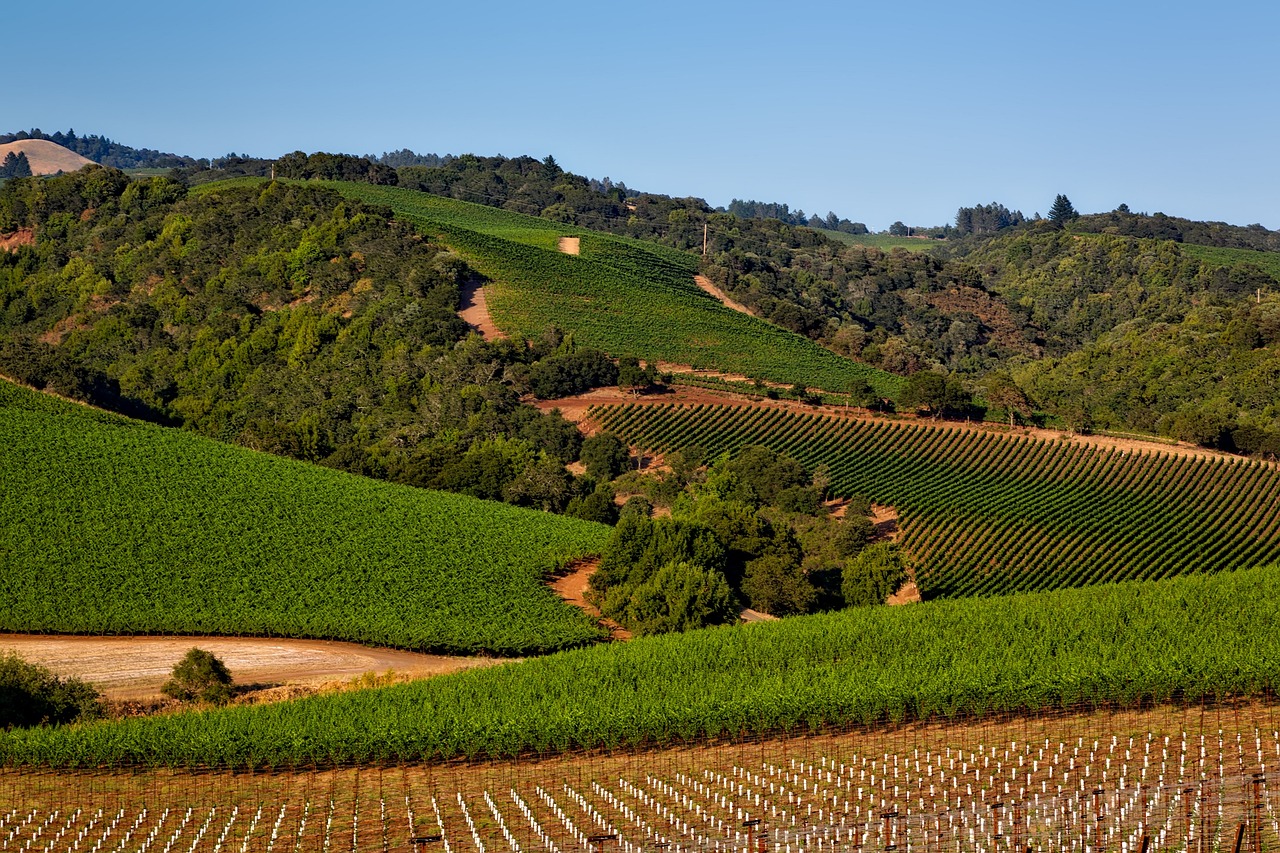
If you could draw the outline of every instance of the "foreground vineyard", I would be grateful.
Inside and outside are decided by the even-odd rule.
[[[0,630],[31,632],[267,635],[338,639],[416,649],[519,654],[562,648],[599,639],[600,631],[579,611],[561,602],[542,582],[557,563],[600,549],[608,527],[453,495],[395,486],[213,442],[188,434],[107,415],[0,382],[0,623]]]
[[[578,342],[618,355],[711,368],[787,384],[798,383],[843,394],[855,379],[867,380],[882,396],[896,397],[902,383],[898,377],[836,355],[806,338],[727,308],[697,288],[692,279],[699,267],[695,256],[654,244],[607,235],[516,213],[399,188],[355,183],[331,183],[331,187],[345,195],[392,208],[396,216],[441,239],[494,282],[488,303],[498,325],[527,339],[538,339],[552,323],[573,333]],[[579,235],[582,254],[570,257],[555,250],[558,235]]]
[[[1153,451],[1136,452],[954,427],[853,419],[751,407],[629,405],[594,409],[590,416],[634,446],[661,452],[698,446],[709,458],[756,443],[787,452],[812,468],[827,466],[834,494],[864,496],[899,509],[902,546],[916,565],[918,585],[924,597],[980,596],[1126,580],[1164,578],[1191,572],[1216,572],[1272,562],[1280,557],[1280,474],[1274,465],[1234,459],[1196,457]]]
[[[334,851],[443,850],[447,853],[617,851],[817,853],[822,851],[1229,850],[1239,837],[1243,850],[1274,849],[1280,842],[1280,743],[1275,705],[1250,703],[1227,706],[1149,709],[1120,716],[1102,713],[939,727],[914,726],[819,737],[730,744],[664,752],[483,765],[393,766],[365,769],[233,775],[174,772],[57,774],[22,770],[0,776],[0,849],[58,851]]]
[[[944,720],[1094,704],[1123,707],[1150,700],[1198,701],[1274,691],[1280,683],[1280,633],[1276,632],[1274,602],[1280,599],[1280,570],[1269,568],[1144,583],[1110,585],[1015,596],[931,602],[900,608],[862,608],[746,626],[733,626],[598,646],[376,690],[350,692],[270,705],[137,718],[75,727],[0,731],[0,765],[284,767],[301,765],[490,758],[662,745],[908,720]]]

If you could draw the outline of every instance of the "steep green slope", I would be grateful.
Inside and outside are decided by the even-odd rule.
[[[1275,689],[1280,682],[1280,634],[1274,630],[1280,571],[1269,569],[992,599],[929,603],[897,608],[866,608],[750,626],[721,628],[602,646],[375,691],[352,692],[275,705],[161,716],[85,726],[0,733],[0,762],[91,766],[129,764],[270,766],[545,754],[585,748],[687,743],[697,739],[917,719],[1170,699],[1197,701]]]
[[[709,368],[782,383],[799,383],[836,392],[844,392],[855,379],[866,379],[882,396],[895,397],[902,383],[898,377],[838,356],[807,339],[760,320],[730,310],[697,288],[692,279],[698,268],[697,257],[652,243],[616,237],[502,210],[398,188],[352,183],[331,183],[331,187],[350,197],[390,207],[398,216],[452,247],[496,285],[488,303],[499,326],[521,337],[537,339],[552,323],[573,332],[578,342],[616,354]],[[569,256],[556,250],[558,236],[579,236],[581,255]]]
[[[427,650],[528,655],[598,640],[601,632],[579,611],[561,602],[542,581],[557,564],[601,549],[607,527],[454,495],[396,486],[221,444],[183,432],[114,417],[0,382],[0,622],[0,630],[81,633],[255,634],[338,639]]]

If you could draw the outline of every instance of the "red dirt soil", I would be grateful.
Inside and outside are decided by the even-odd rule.
[[[565,601],[579,608],[600,622],[601,626],[609,630],[612,640],[623,641],[631,639],[633,635],[627,630],[611,620],[603,618],[598,608],[588,602],[585,597],[591,575],[597,570],[599,563],[598,557],[578,561],[572,564],[561,574],[555,577],[550,584],[553,590]]]
[[[750,308],[734,300],[704,275],[699,275],[694,276],[695,282],[699,288],[715,298],[727,307],[735,311],[752,316],[758,316]]]
[[[35,245],[35,235],[33,230],[27,229],[21,229],[17,231],[9,234],[0,234],[0,250],[8,251],[12,251],[23,245]]]
[[[459,316],[486,339],[506,339],[507,335],[499,329],[493,321],[489,311],[482,281],[472,280],[463,285],[460,296],[460,305]]]
[[[188,649],[197,646],[218,656],[227,666],[238,685],[320,685],[329,682],[393,670],[398,674],[421,677],[500,663],[502,659],[430,655],[347,643],[311,640],[210,637],[124,637],[25,635],[0,635],[0,654],[11,651],[29,662],[45,666],[62,676],[75,676],[95,684],[109,700],[155,699],[161,696],[160,687]]]

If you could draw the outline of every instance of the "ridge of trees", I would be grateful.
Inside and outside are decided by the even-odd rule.
[[[145,148],[139,149],[124,145],[99,135],[78,136],[72,128],[65,132],[45,133],[36,127],[29,130],[0,134],[0,144],[29,139],[45,140],[62,146],[102,165],[121,169],[144,168],[179,168],[197,165],[200,161],[194,158]]]

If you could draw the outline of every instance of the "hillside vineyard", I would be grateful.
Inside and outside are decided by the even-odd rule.
[[[925,598],[994,595],[1127,580],[1164,578],[1190,572],[1215,572],[1267,564],[1280,558],[1280,474],[1274,466],[1248,460],[1125,450],[961,428],[846,418],[751,407],[627,405],[592,409],[592,418],[631,444],[657,453],[698,447],[707,458],[759,444],[792,455],[811,468],[827,467],[834,495],[864,497],[898,508],[902,546],[916,566],[918,587]]]

